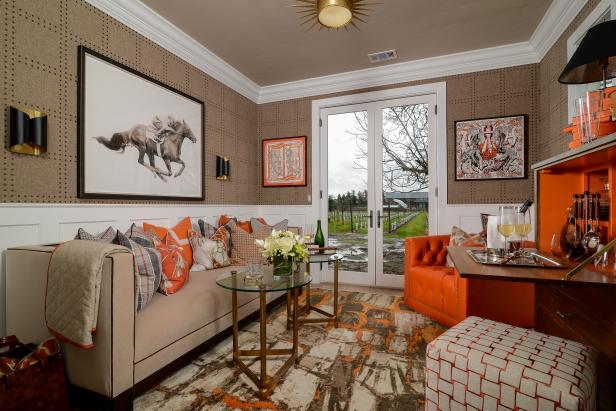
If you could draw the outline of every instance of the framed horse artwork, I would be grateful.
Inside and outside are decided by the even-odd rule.
[[[78,167],[78,198],[115,199],[204,200],[204,103],[199,100],[85,47],[79,46],[79,60]]]

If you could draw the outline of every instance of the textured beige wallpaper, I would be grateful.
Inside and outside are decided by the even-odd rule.
[[[0,132],[7,146],[8,112],[7,107],[12,104],[20,104],[49,113],[48,153],[39,158],[13,154],[4,149],[0,150],[0,202],[103,202],[99,200],[80,200],[76,198],[77,154],[77,46],[84,45],[178,89],[206,103],[205,133],[205,203],[253,204],[258,201],[259,176],[255,173],[259,153],[256,135],[257,107],[254,103],[81,0],[0,0],[0,76],[2,80],[0,99],[3,108]],[[226,183],[215,179],[215,157],[218,153],[231,157],[232,179]],[[129,149],[126,155],[138,155]]]
[[[567,40],[580,24],[599,2],[598,0],[589,0],[569,27],[549,51],[539,64],[538,84],[539,88],[538,96],[539,100],[539,161],[568,150],[568,146],[571,136],[562,132],[568,123],[568,86],[558,83],[557,79],[567,62]]]
[[[257,105],[81,0],[0,0],[0,75],[2,82],[0,97],[2,104],[0,131],[7,147],[8,120],[7,107],[11,104],[22,104],[49,113],[49,152],[40,158],[13,154],[4,149],[0,151],[0,202],[101,202],[101,200],[80,200],[76,198],[77,154],[77,46],[81,44],[89,47],[204,101],[206,105],[205,202],[223,204],[307,204],[312,185],[296,188],[261,188],[261,139],[300,135],[309,136],[308,158],[310,175],[311,100],[345,94],[342,93]],[[354,93],[440,81],[447,81],[448,175],[449,202],[459,204],[517,202],[532,196],[533,178],[518,181],[456,182],[453,178],[453,125],[456,120],[515,114],[529,114],[529,164],[566,150],[569,137],[561,132],[567,121],[567,89],[555,80],[566,61],[566,39],[598,1],[590,0],[570,27],[539,64],[487,71],[354,91]],[[220,183],[214,177],[214,157],[218,154],[231,156],[232,180]]]
[[[529,165],[538,160],[537,134],[538,103],[537,98],[537,64],[425,80],[421,81],[353,91],[355,93],[442,81],[447,81],[447,123],[448,145],[447,151],[448,197],[450,203],[469,204],[512,202],[520,202],[533,196],[533,183],[532,176],[523,180],[458,182],[454,180],[454,155],[453,132],[454,122],[458,120],[520,114],[527,114],[529,122],[529,138],[528,161]],[[299,135],[311,135],[311,101],[349,93],[340,93],[259,105],[257,133],[260,139]],[[298,188],[260,188],[260,202],[267,204],[306,204],[312,187],[308,186]]]

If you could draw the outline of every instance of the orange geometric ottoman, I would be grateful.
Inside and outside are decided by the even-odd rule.
[[[431,342],[427,347],[426,356],[425,385],[426,410],[506,410],[511,409],[534,410],[595,410],[596,404],[597,377],[596,372],[597,354],[595,350],[582,344],[530,330],[476,317],[468,317]]]

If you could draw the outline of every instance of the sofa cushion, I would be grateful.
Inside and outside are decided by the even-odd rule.
[[[166,235],[171,235],[175,241],[181,248],[183,256],[189,267],[192,263],[192,251],[188,239],[188,231],[192,229],[192,224],[190,218],[186,217],[173,227],[170,229],[153,225],[146,222],[143,224],[143,228],[146,234],[156,242],[160,242]]]
[[[182,247],[178,244],[174,237],[168,234],[161,241],[156,243],[156,248],[159,252],[161,256],[162,274],[163,274],[160,282],[159,291],[167,296],[180,290],[189,279],[190,262],[186,261],[185,257],[182,251]]]
[[[475,247],[476,246],[485,246],[485,241],[481,234],[470,234],[455,225],[452,227],[452,231],[450,239],[450,245],[455,246]]]
[[[232,270],[238,270],[238,267],[226,267],[214,270],[191,273],[190,281],[178,292],[167,297],[157,293],[145,309],[138,313],[135,319],[135,362],[138,362],[202,327],[226,315],[231,312],[232,293],[216,284],[216,278]],[[258,293],[238,292],[238,306],[242,306],[258,297]]]
[[[234,220],[227,222],[230,229],[232,244],[232,257],[235,264],[245,265],[252,262],[264,262],[264,258],[262,255],[262,251],[255,243],[256,238],[252,235],[239,228]]]
[[[250,223],[251,221],[252,232],[253,236],[257,239],[263,240],[270,234],[272,230],[283,231],[287,231],[288,227],[288,220],[284,219],[277,223],[271,226],[263,222],[263,219],[251,218]]]
[[[150,301],[158,288],[159,287],[162,273],[161,258],[160,253],[153,247],[145,247],[140,244],[128,236],[131,230],[129,230],[126,235],[117,230],[117,238],[119,244],[128,248],[133,254],[135,282],[135,306],[137,311],[141,311]]]
[[[239,220],[235,217],[231,217],[226,215],[221,215],[219,219],[219,226],[228,226],[231,221],[235,222],[237,226],[243,230],[248,233],[252,233],[252,228],[250,222],[251,221],[245,221]]]
[[[82,228],[79,228],[77,233],[74,239],[77,240],[81,240],[96,241],[104,243],[113,243],[116,239],[116,230],[110,226],[103,232],[95,234],[91,234],[86,231]]]
[[[415,266],[413,269],[413,277],[410,283],[410,291],[413,298],[437,310],[442,311],[445,297],[444,288],[447,289],[447,297],[455,299],[457,292],[455,288],[451,289],[453,285],[451,281],[448,277],[455,277],[455,270],[441,266]]]
[[[192,229],[189,233],[189,240],[193,253],[193,264],[190,271],[201,271],[224,267],[230,265],[230,261],[227,252],[227,248],[223,241],[215,239],[210,239],[202,236],[197,232]]]

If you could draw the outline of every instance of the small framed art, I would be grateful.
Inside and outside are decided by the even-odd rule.
[[[264,187],[307,186],[306,153],[307,136],[298,136],[296,137],[290,137],[271,139],[263,139],[262,144],[263,175],[262,180]]]

